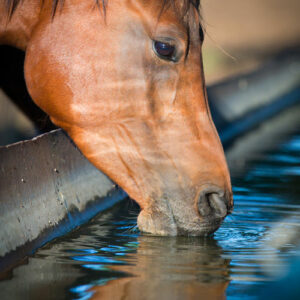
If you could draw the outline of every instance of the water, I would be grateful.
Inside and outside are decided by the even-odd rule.
[[[180,237],[175,238],[142,236],[136,228],[136,218],[139,208],[130,200],[124,202],[72,233],[42,248],[22,265],[14,269],[10,279],[0,282],[0,299],[7,299],[225,299],[255,299],[265,293],[273,299],[280,298],[270,284],[277,281],[280,288],[280,278],[287,276],[293,261],[300,256],[300,130],[288,140],[270,152],[248,158],[243,170],[232,168],[232,176],[235,205],[234,213],[227,218],[223,225],[212,238]]]

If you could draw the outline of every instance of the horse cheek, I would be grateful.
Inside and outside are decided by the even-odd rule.
[[[50,116],[51,120],[57,125],[62,127],[63,123],[72,123],[72,117],[69,113],[69,100],[72,94],[67,85],[63,84],[66,80],[63,72],[59,70],[58,66],[45,55],[45,50],[38,47],[38,44],[32,44],[27,47],[24,68],[24,72],[27,89],[34,103]]]

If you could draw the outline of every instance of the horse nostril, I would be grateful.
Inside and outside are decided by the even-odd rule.
[[[198,201],[198,209],[201,216],[205,218],[209,218],[213,219],[218,218],[223,218],[228,214],[227,203],[227,199],[226,199],[224,191],[220,189],[216,188],[210,188],[203,190],[200,194]]]
[[[219,194],[213,193],[208,195],[208,201],[216,217],[224,218],[227,214],[227,208],[225,204],[225,198],[218,195]]]

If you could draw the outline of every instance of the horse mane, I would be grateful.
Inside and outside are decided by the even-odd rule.
[[[25,0],[3,0],[5,1],[5,5],[9,18],[11,18],[17,7],[22,1],[27,1]],[[54,17],[57,10],[58,6],[62,7],[64,3],[65,0],[52,0],[52,17]],[[94,0],[97,7],[100,9],[100,1],[102,6],[104,15],[105,15],[106,11],[107,0]],[[199,13],[200,7],[199,9],[200,4],[200,0],[181,0],[188,4],[192,4],[198,11]],[[170,5],[174,5],[174,0],[163,0],[162,9],[160,14]],[[40,0],[42,5],[44,1],[45,0]]]
[[[11,18],[17,7],[20,3],[21,2],[26,0],[4,0],[7,13],[9,17],[10,18]],[[52,0],[52,16],[53,18],[57,10],[58,5],[62,7],[64,3],[65,0]],[[107,0],[94,0],[96,5],[100,8],[100,1],[101,1],[104,13],[105,14]],[[40,0],[41,4],[43,4],[44,0]]]

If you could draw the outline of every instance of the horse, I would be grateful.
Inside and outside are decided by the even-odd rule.
[[[178,235],[205,236],[213,233],[232,210],[233,202],[230,177],[223,149],[212,119],[208,104],[203,70],[201,49],[204,37],[201,19],[201,5],[198,0],[29,0],[0,0],[0,44],[13,46],[25,52],[24,73],[27,89],[32,99],[50,118],[53,123],[65,131],[88,160],[123,189],[141,208],[137,221],[139,229],[143,232],[155,235],[174,236]]]

